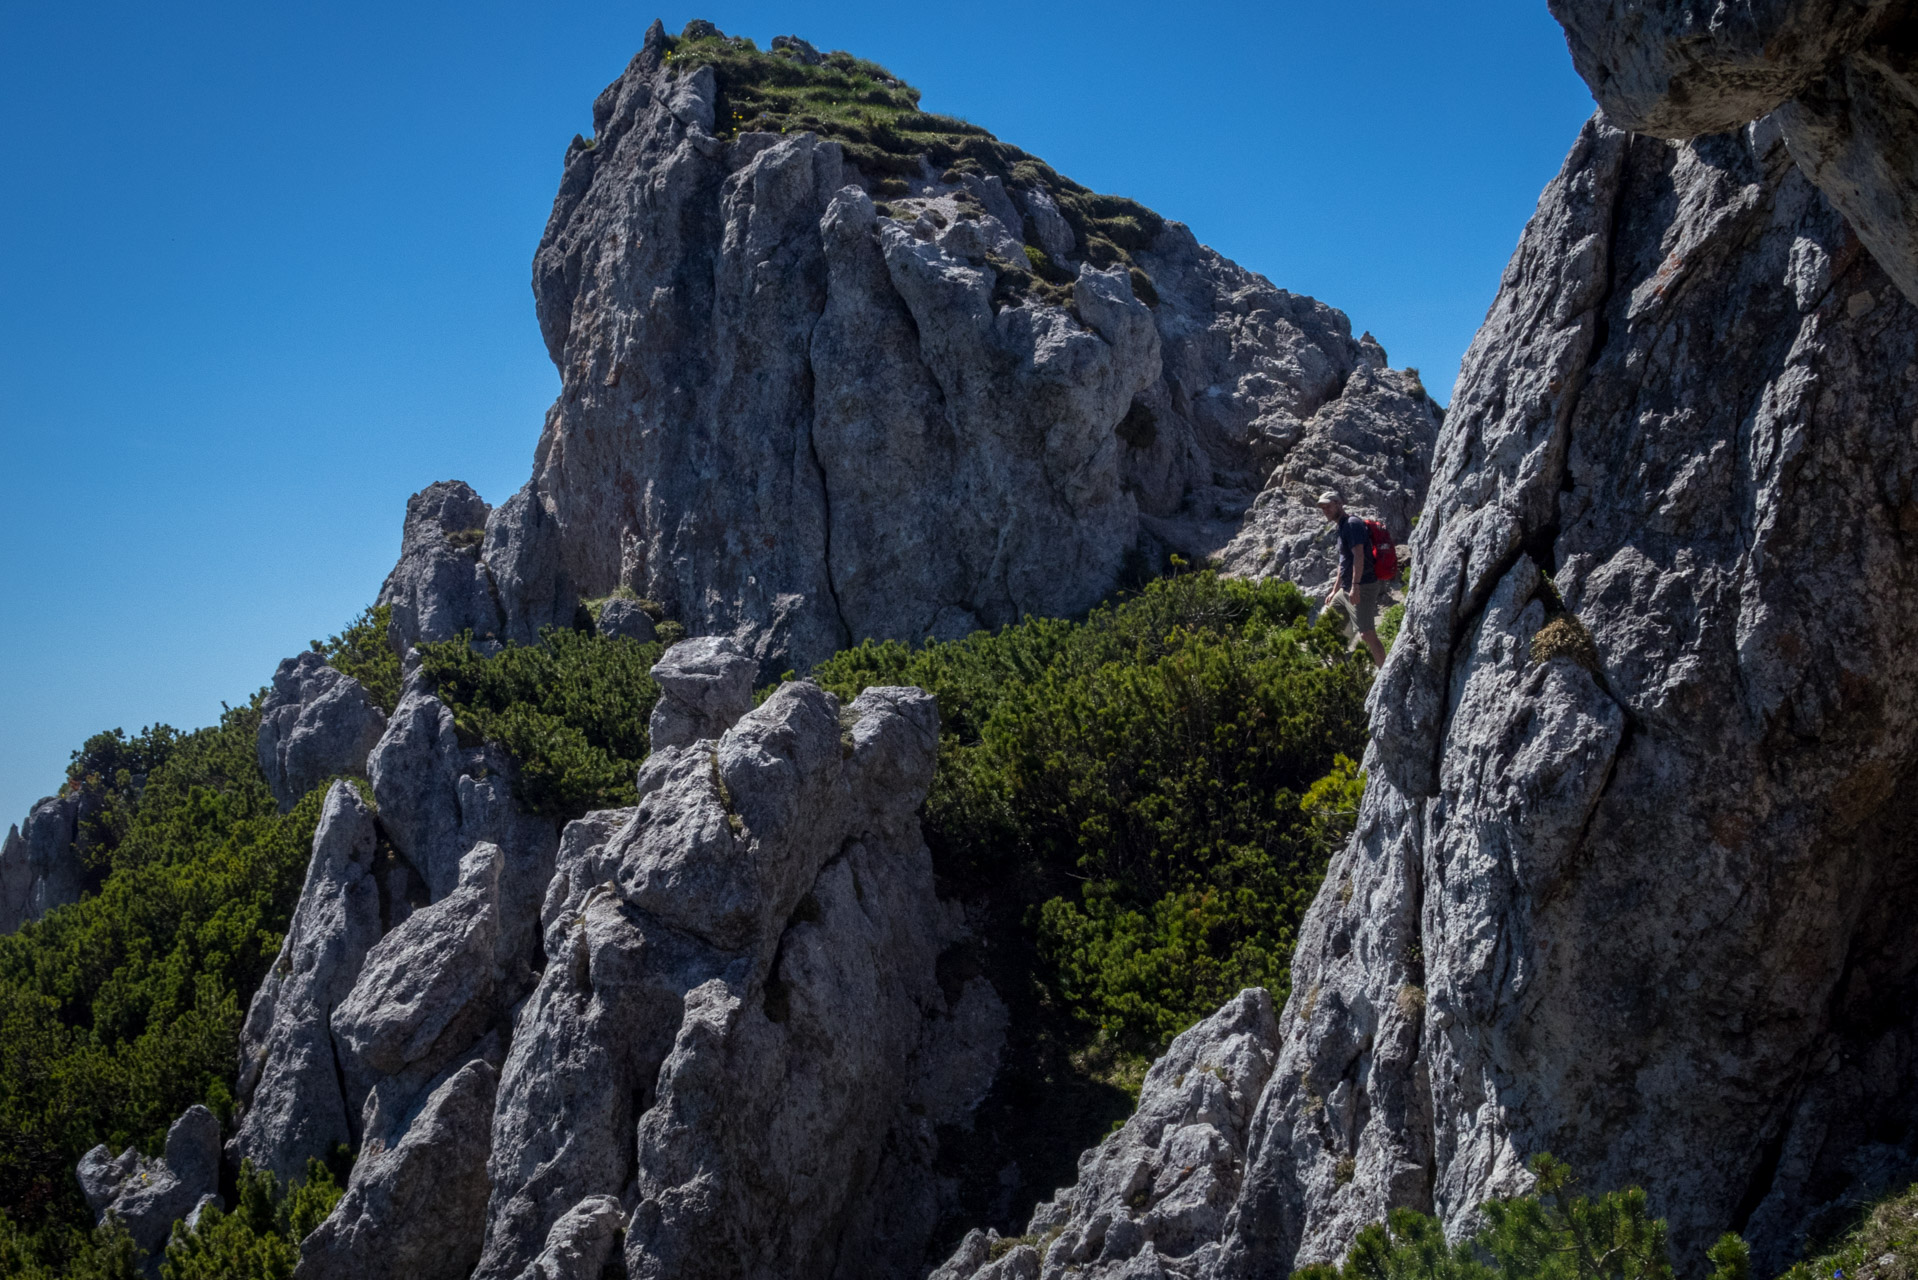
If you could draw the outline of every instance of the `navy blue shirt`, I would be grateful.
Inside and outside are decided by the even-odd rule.
[[[1374,561],[1370,533],[1365,520],[1347,511],[1337,523],[1340,561],[1339,584],[1343,586],[1353,581],[1351,573],[1355,551],[1363,555],[1363,568],[1357,579],[1357,586],[1376,581]]]

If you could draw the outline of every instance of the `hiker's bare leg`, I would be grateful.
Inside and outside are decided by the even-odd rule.
[[[1364,643],[1376,665],[1382,667],[1385,660],[1385,651],[1375,631],[1365,631],[1360,633],[1360,638]]]

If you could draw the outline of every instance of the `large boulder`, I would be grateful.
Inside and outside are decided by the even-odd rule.
[[[76,847],[82,802],[76,794],[65,794],[42,799],[32,807],[24,823],[10,827],[0,850],[0,933],[11,933],[25,923],[42,918],[50,909],[79,900],[83,885],[83,857]]]
[[[157,1277],[159,1258],[175,1222],[187,1217],[203,1200],[217,1195],[220,1179],[221,1123],[207,1107],[197,1105],[189,1109],[169,1127],[163,1154],[159,1159],[144,1158],[130,1146],[115,1159],[103,1143],[85,1154],[75,1172],[90,1210],[102,1224],[110,1216],[118,1219],[146,1257],[143,1261],[146,1274]]]
[[[294,1280],[465,1280],[478,1254],[487,1198],[486,1161],[497,1075],[493,1064],[477,1059],[466,1063],[435,1089],[396,1145],[363,1153],[334,1212],[303,1241]]]
[[[717,738],[751,707],[756,663],[731,641],[723,637],[699,637],[678,642],[664,652],[649,674],[661,690],[649,720],[650,747],[684,746],[706,738]]]
[[[284,813],[314,787],[337,775],[365,776],[368,755],[386,729],[386,717],[360,682],[331,667],[320,653],[310,651],[280,662],[262,705],[256,745],[261,768]]]
[[[935,1169],[940,1126],[964,1124],[991,1081],[1005,1024],[1004,1008],[982,979],[942,990],[936,960],[965,930],[933,894],[930,859],[913,816],[930,782],[938,722],[930,697],[916,690],[868,690],[848,708],[811,683],[787,684],[718,738],[656,749],[643,768],[635,809],[591,816],[567,829],[544,915],[549,963],[517,1022],[495,1112],[486,1246],[475,1276],[519,1278],[598,1244],[610,1198],[626,1197],[625,1262],[629,1275],[839,1274],[890,1277],[920,1267],[933,1229],[953,1195]]]
[[[1714,133],[1772,114],[1794,158],[1846,218],[1904,294],[1918,302],[1918,54],[1918,7],[1909,0],[1763,0],[1735,5],[1707,0],[1551,0],[1551,10],[1565,28],[1574,63],[1610,119],[1618,126],[1678,140]]]

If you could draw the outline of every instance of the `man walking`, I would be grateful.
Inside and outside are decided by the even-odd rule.
[[[1341,493],[1327,489],[1319,495],[1318,508],[1336,528],[1339,551],[1339,572],[1333,590],[1326,598],[1325,604],[1331,606],[1341,591],[1345,593],[1344,606],[1352,617],[1358,634],[1376,665],[1383,666],[1385,652],[1375,630],[1378,603],[1382,585],[1377,579],[1370,532],[1364,519],[1345,511]]]

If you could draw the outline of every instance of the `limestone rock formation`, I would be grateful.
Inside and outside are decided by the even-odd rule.
[[[351,782],[336,781],[327,795],[303,889],[277,960],[253,998],[242,1032],[237,1094],[241,1118],[229,1150],[235,1164],[244,1158],[284,1179],[303,1175],[308,1158],[325,1158],[356,1137],[356,1117],[344,1094],[330,1028],[332,1012],[351,990],[369,949],[381,938],[381,890],[375,878],[376,831],[372,814]]]
[[[282,661],[274,675],[271,690],[262,704],[257,743],[261,769],[284,812],[315,786],[338,774],[365,776],[367,756],[385,731],[386,717],[359,682],[328,665],[322,655],[310,651]]]
[[[913,816],[931,780],[938,721],[930,698],[916,690],[868,690],[847,709],[811,683],[787,684],[719,738],[656,747],[644,766],[634,810],[592,815],[567,829],[544,913],[549,964],[519,1016],[502,1076],[492,1138],[492,1198],[479,1277],[538,1275],[602,1247],[609,1200],[629,1206],[624,1261],[630,1275],[905,1274],[919,1262],[946,1195],[933,1168],[939,1126],[964,1123],[993,1077],[1005,1013],[987,984],[976,978],[949,997],[936,980],[936,958],[965,932],[933,895],[930,859]]]
[[[1918,755],[1918,652],[1909,643],[1918,532],[1918,315],[1766,124],[1681,145],[1623,133],[1598,117],[1586,127],[1526,232],[1465,366],[1440,441],[1403,632],[1373,692],[1367,787],[1353,843],[1335,860],[1301,931],[1277,1059],[1246,1131],[1243,1184],[1228,1215],[1165,1251],[1147,1213],[1080,1259],[1103,1189],[1155,1166],[1121,1135],[1083,1161],[1080,1186],[1033,1218],[1034,1234],[1064,1228],[1046,1251],[1013,1249],[985,1270],[983,1237],[961,1249],[948,1274],[1059,1274],[1069,1260],[1100,1274],[1255,1277],[1341,1256],[1359,1228],[1401,1205],[1438,1213],[1455,1237],[1471,1230],[1482,1201],[1526,1189],[1528,1156],[1549,1149],[1597,1188],[1644,1184],[1687,1270],[1721,1231],[1744,1233],[1759,1273],[1776,1273],[1855,1204],[1918,1174],[1918,941],[1909,911],[1918,865],[1899,805]]]
[[[949,638],[1032,614],[1077,615],[1173,550],[1198,561],[1222,553],[1235,572],[1323,578],[1311,492],[1337,482],[1403,537],[1421,500],[1437,414],[1413,374],[1388,370],[1378,344],[1354,339],[1340,311],[1272,286],[1136,204],[1092,195],[1000,142],[986,148],[1003,173],[970,166],[890,173],[814,132],[739,132],[714,69],[666,58],[674,43],[656,23],[641,53],[594,105],[595,139],[574,144],[533,272],[541,326],[564,383],[540,441],[531,483],[495,513],[455,481],[429,487],[409,503],[402,559],[384,589],[397,645],[457,634],[528,640],[545,624],[571,622],[574,600],[630,588],[700,635],[733,637],[767,681],[864,638]],[[782,61],[800,68],[831,61],[797,39],[781,39]],[[724,41],[712,24],[693,24],[687,37]]]
[[[220,1123],[210,1110],[196,1104],[169,1127],[163,1155],[158,1159],[145,1159],[131,1146],[115,1159],[102,1144],[84,1155],[76,1172],[90,1211],[103,1223],[109,1214],[119,1219],[139,1248],[147,1253],[146,1273],[158,1276],[158,1255],[171,1231],[172,1225],[211,1197],[217,1197],[220,1169]]]
[[[685,746],[702,739],[718,737],[751,707],[756,664],[739,647],[723,637],[700,637],[679,642],[664,652],[650,674],[661,690],[648,725],[650,747]]]
[[[1035,1210],[1027,1229],[1028,1243],[1004,1248],[1000,1260],[991,1260],[993,1233],[974,1230],[931,1280],[985,1280],[1000,1276],[1109,1278],[1209,1274],[1216,1263],[1225,1221],[1239,1193],[1252,1115],[1278,1055],[1280,1034],[1270,999],[1263,990],[1249,989],[1176,1039],[1145,1077],[1136,1113],[1115,1134],[1081,1156],[1078,1182]]]
[[[24,823],[10,828],[4,842],[0,844],[0,933],[10,933],[29,921],[38,920],[55,907],[78,900],[82,889],[82,858],[76,849],[81,803],[77,796],[61,795],[45,798],[34,805]]]
[[[1611,120],[1621,127],[1677,139],[1699,137],[1772,115],[1794,158],[1844,216],[1906,296],[1918,302],[1918,54],[1918,8],[1908,0],[1772,0],[1736,5],[1698,0],[1551,0],[1552,11],[1565,28],[1575,64]]]
[[[437,1087],[395,1146],[363,1153],[334,1212],[303,1241],[295,1280],[465,1280],[478,1256],[487,1195],[486,1158],[497,1076],[492,1064],[475,1059]]]
[[[652,618],[637,600],[616,597],[606,601],[602,607],[596,623],[597,634],[610,638],[627,638],[646,644],[656,638],[655,626]]]

